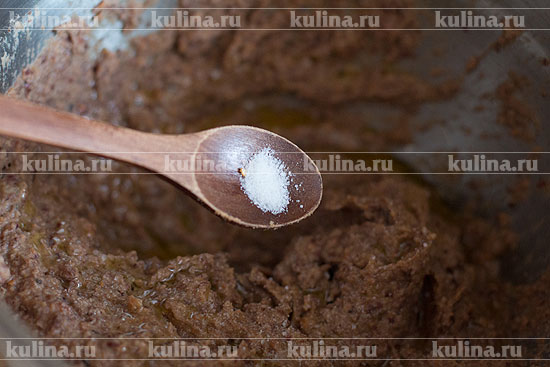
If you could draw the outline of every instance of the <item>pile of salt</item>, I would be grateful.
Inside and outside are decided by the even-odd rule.
[[[286,211],[290,200],[289,186],[290,184],[290,175],[284,163],[274,155],[274,151],[270,148],[264,148],[249,159],[241,173],[241,187],[252,203],[264,212],[269,212],[273,214],[279,214]]]

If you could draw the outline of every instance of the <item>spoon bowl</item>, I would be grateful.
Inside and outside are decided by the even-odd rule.
[[[205,157],[212,162],[224,162],[222,171],[216,172],[195,172],[195,180],[203,201],[219,215],[230,221],[246,226],[256,228],[276,228],[297,222],[312,214],[319,205],[322,197],[322,182],[320,173],[311,159],[293,143],[269,131],[248,126],[227,126],[208,131],[204,139],[200,143],[194,158],[200,157],[203,162]],[[288,187],[290,200],[285,211],[279,214],[261,210],[243,191],[241,183],[243,176],[242,171],[250,157],[265,148],[269,148],[274,151],[274,156],[281,161],[288,170],[289,178],[289,183]]]

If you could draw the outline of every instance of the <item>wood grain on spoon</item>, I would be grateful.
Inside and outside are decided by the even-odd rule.
[[[247,126],[227,126],[191,134],[175,135],[153,134],[116,126],[7,97],[0,95],[0,134],[74,150],[91,153],[137,165],[164,176],[178,184],[221,217],[229,221],[252,228],[276,228],[297,222],[312,214],[319,205],[322,195],[322,182],[320,173],[309,157],[290,141],[266,130]],[[291,200],[286,211],[277,215],[262,211],[252,203],[241,188],[239,171],[248,157],[266,147],[271,148],[292,174],[293,183],[289,186]],[[175,162],[214,162],[224,168],[219,171],[181,171]]]

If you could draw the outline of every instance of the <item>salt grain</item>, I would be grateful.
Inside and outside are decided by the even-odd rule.
[[[252,203],[264,212],[269,212],[273,214],[280,214],[286,211],[290,201],[289,184],[290,186],[290,175],[284,163],[274,155],[274,151],[270,148],[264,148],[249,159],[244,168],[246,175],[240,178],[241,183],[241,187]]]

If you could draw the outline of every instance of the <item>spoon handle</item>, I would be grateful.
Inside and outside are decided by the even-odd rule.
[[[88,119],[83,117],[0,95],[0,134],[8,136],[69,149],[91,153],[137,165],[158,172],[163,172],[163,152],[183,152],[177,154],[180,159],[191,155],[197,147],[197,143],[200,139],[197,134],[178,135],[170,135],[152,134]]]
[[[143,144],[149,134],[126,128],[116,126],[101,122],[90,120],[80,116],[58,111],[45,107],[8,97],[0,96],[0,134],[55,146],[82,151],[100,154],[142,150],[148,146]]]

